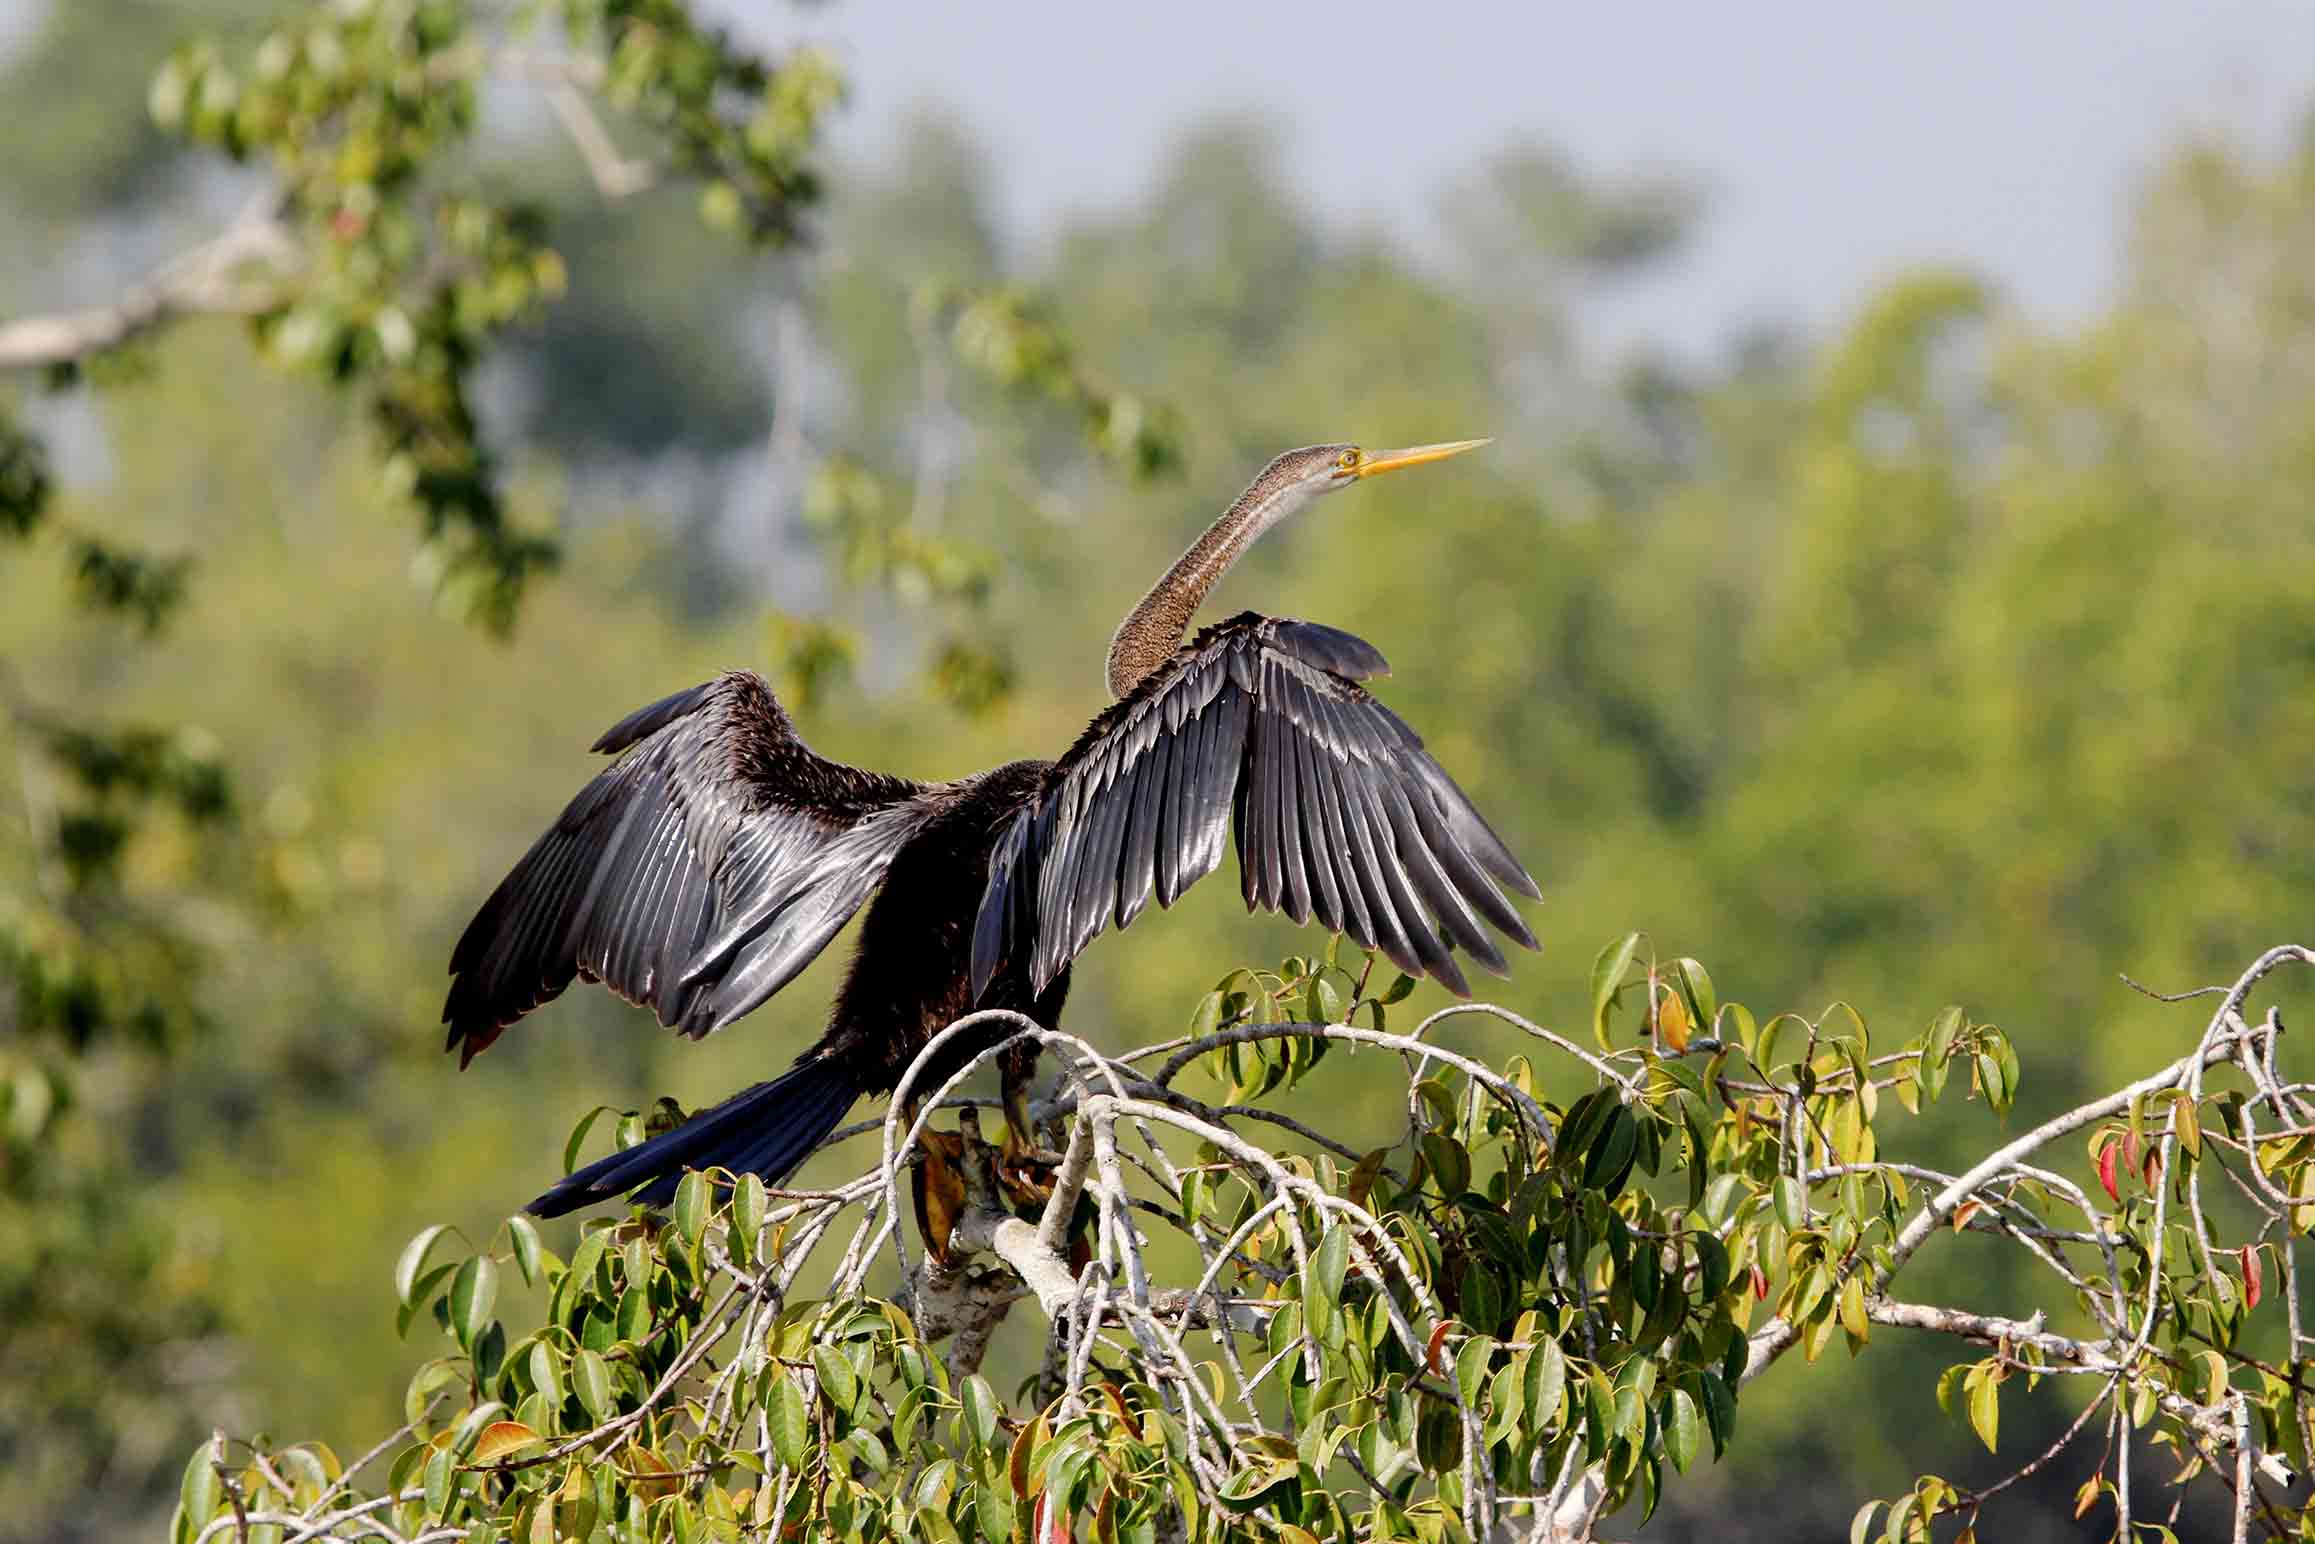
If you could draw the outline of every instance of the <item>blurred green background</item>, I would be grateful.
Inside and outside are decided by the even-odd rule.
[[[443,961],[464,918],[590,769],[582,747],[635,703],[787,649],[818,618],[852,630],[854,662],[819,679],[803,728],[827,754],[927,778],[1063,748],[1099,702],[1099,659],[1115,617],[1272,452],[1309,441],[1498,437],[1488,454],[1331,503],[1259,547],[1216,600],[1349,626],[1391,656],[1390,696],[1544,880],[1543,950],[1491,995],[1545,1022],[1577,1027],[1592,952],[1630,927],[1711,965],[1724,999],[1814,1012],[1835,996],[1906,1035],[1951,1000],[2008,1029],[2026,1056],[2028,1112],[2119,1082],[2176,1053],[2200,1019],[2126,993],[2117,971],[2172,989],[2231,977],[2263,945],[2305,935],[2315,846],[2315,133],[2258,149],[2177,129],[2104,242],[2113,279],[2049,322],[1936,246],[1829,315],[1659,343],[1622,297],[1694,264],[1716,201],[1680,176],[1592,174],[1533,139],[1486,150],[1418,207],[1351,220],[1262,116],[1204,115],[1096,210],[1018,212],[1036,147],[986,148],[968,120],[889,104],[835,165],[810,252],[753,257],[702,232],[679,193],[605,206],[550,125],[516,105],[490,119],[493,164],[547,206],[572,292],[486,373],[483,419],[522,499],[553,518],[567,554],[502,643],[440,614],[357,412],[256,360],[238,324],[192,323],[98,385],[7,399],[55,456],[61,520],[192,564],[185,606],[155,635],[81,612],[56,543],[9,546],[0,562],[0,913],[13,969],[63,885],[49,853],[64,787],[34,746],[39,714],[160,727],[231,774],[234,815],[221,827],[160,819],[125,850],[101,905],[134,922],[192,1027],[98,1040],[70,1058],[62,1110],[32,1112],[18,1080],[0,1222],[0,1534],[89,1535],[159,1514],[186,1445],[213,1426],[362,1447],[390,1426],[417,1349],[392,1336],[391,1260],[426,1222],[486,1229],[553,1175],[569,1125],[593,1103],[705,1102],[780,1065],[818,1030],[842,946],[735,1034],[692,1048],[593,991],[546,1008],[461,1077],[438,1050]],[[239,185],[148,126],[145,83],[186,33],[262,22],[265,1],[73,0],[19,10],[0,77],[0,319],[101,298],[217,223]],[[1931,1398],[1938,1353],[1887,1339],[1867,1368],[1787,1366],[1748,1399],[1738,1451],[1679,1486],[1646,1537],[1838,1537],[1857,1502],[1924,1468],[1965,1477],[1995,1464]],[[1059,419],[979,385],[912,316],[922,285],[1031,287],[1092,373],[1178,415],[1179,475],[1131,481]],[[1297,946],[1293,929],[1244,917],[1227,877],[1087,956],[1069,1024],[1111,1045],[1173,1033],[1212,977]],[[857,587],[806,488],[832,455],[878,470],[910,499],[898,526],[993,558],[938,622],[907,586]],[[2008,1307],[2006,1264],[1962,1250],[1938,1286],[1978,1308]],[[61,1064],[0,1003],[0,1073]],[[1918,1138],[1929,1157],[1992,1138],[1989,1118],[1948,1112]],[[983,690],[942,688],[942,649],[961,630]],[[1358,1123],[1355,1063],[1325,1085]],[[2017,1441],[2073,1408],[2043,1395]],[[1837,209],[1792,242],[1842,241]]]

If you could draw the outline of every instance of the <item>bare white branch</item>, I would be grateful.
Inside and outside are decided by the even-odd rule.
[[[168,323],[195,315],[252,315],[279,303],[283,282],[297,263],[297,246],[268,200],[245,213],[218,235],[176,257],[112,303],[72,311],[0,321],[0,369],[37,368],[73,363],[107,352]]]

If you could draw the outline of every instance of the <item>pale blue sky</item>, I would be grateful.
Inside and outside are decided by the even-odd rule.
[[[2287,136],[2315,92],[2315,4],[2307,0],[1945,0],[1941,3],[1497,4],[1176,0],[1161,4],[927,4],[920,0],[850,0],[799,9],[733,0],[777,37],[811,35],[836,45],[857,86],[843,141],[873,150],[914,105],[949,105],[1000,154],[1007,207],[1032,230],[1061,211],[1130,198],[1178,128],[1206,111],[1261,105],[1285,127],[1293,168],[1351,218],[1381,217],[1419,242],[1435,187],[1493,146],[1539,136],[1597,168],[1674,168],[1701,176],[1712,198],[1703,238],[1676,269],[1595,312],[1612,337],[1646,335],[1693,350],[1765,315],[1821,324],[1843,313],[1872,283],[1912,261],[1947,257],[1978,265],[2031,311],[2063,319],[2092,307],[2111,285],[2130,186],[2162,149],[2191,128],[2270,146]]]
[[[711,0],[772,43],[806,36],[834,45],[856,86],[838,141],[871,155],[914,108],[940,104],[960,116],[998,154],[1006,209],[1030,239],[1063,211],[1130,200],[1182,126],[1210,112],[1259,108],[1284,128],[1292,170],[1347,221],[1380,220],[1420,249],[1437,188],[1491,149],[1525,137],[1556,144],[1593,169],[1678,170],[1700,178],[1710,200],[1701,238],[1679,264],[1585,312],[1611,342],[1642,336],[1693,352],[1758,319],[1832,322],[1877,281],[1913,262],[1944,259],[1974,264],[2028,310],[2059,321],[2089,311],[2111,288],[2130,188],[2163,148],[2191,129],[2272,147],[2315,99],[2315,0],[1754,0],[1738,4],[1383,3],[1379,0],[1194,0],[955,4],[937,0]],[[0,0],[0,45],[36,14],[39,0]]]

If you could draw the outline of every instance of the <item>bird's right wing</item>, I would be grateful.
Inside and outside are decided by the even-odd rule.
[[[575,976],[601,982],[687,1036],[702,1037],[750,1011],[802,971],[874,890],[894,855],[930,816],[922,785],[830,762],[804,745],[765,681],[752,673],[734,672],[643,708],[606,732],[593,749],[622,756],[585,787],[486,901],[455,947],[443,1019],[464,1063],[493,1042],[508,1025],[561,992]]]
[[[1362,640],[1332,627],[1245,613],[1205,629],[1100,716],[1047,774],[1038,796],[997,839],[974,933],[973,984],[976,997],[1004,959],[1018,958],[1039,990],[1107,925],[1127,926],[1153,895],[1161,908],[1219,865],[1233,815],[1247,906],[1319,923],[1466,994],[1456,949],[1496,972],[1504,966],[1487,926],[1531,949],[1536,943],[1502,890],[1539,895],[1533,880],[1408,726],[1359,683],[1388,672],[1381,655]]]

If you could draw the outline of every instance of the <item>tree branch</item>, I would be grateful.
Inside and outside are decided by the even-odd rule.
[[[545,94],[549,106],[586,165],[599,193],[606,201],[617,201],[649,189],[657,181],[657,168],[648,161],[627,157],[621,152],[580,89],[566,76],[546,86]]]
[[[1873,1289],[1883,1290],[1920,1247],[1966,1200],[2050,1142],[2129,1109],[2134,1101],[2153,1091],[2177,1086],[2201,1067],[2221,1063],[2235,1055],[2237,1037],[2225,1033],[2207,1037],[2199,1050],[2105,1097],[2067,1111],[2000,1148],[1961,1175],[1929,1201],[1893,1241],[1886,1264],[1876,1273]],[[1743,1382],[1758,1377],[1799,1339],[1800,1327],[1778,1316],[1752,1335]],[[2252,982],[2266,971],[2255,967]]]
[[[251,267],[294,268],[297,256],[295,244],[268,196],[211,240],[181,254],[114,302],[90,308],[0,322],[0,368],[39,368],[73,363],[110,351],[149,331],[190,315],[251,315],[275,305],[281,297],[280,271],[268,277],[252,277]]]
[[[2047,1331],[2041,1314],[2024,1321],[1887,1298],[1871,1298],[1867,1304],[1867,1315],[1876,1323],[1950,1335],[1972,1343],[2008,1350],[2030,1347],[2060,1367],[2081,1372],[2129,1378],[2132,1364],[2116,1356],[2112,1342],[2080,1340]],[[2205,1405],[2171,1392],[2159,1397],[2162,1412],[2187,1425],[2217,1450],[2236,1449],[2249,1435],[2237,1420],[2237,1404],[2233,1397],[2217,1405]],[[2276,1484],[2292,1484],[2293,1470],[2278,1454],[2257,1451],[2254,1439],[2246,1460]]]

